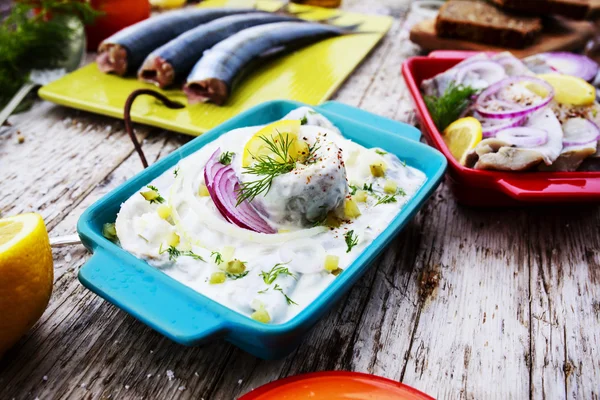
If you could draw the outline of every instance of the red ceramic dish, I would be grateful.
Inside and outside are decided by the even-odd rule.
[[[505,206],[531,204],[600,202],[600,172],[506,172],[479,170],[464,167],[451,155],[433,121],[425,104],[419,88],[423,80],[428,79],[450,68],[475,53],[455,51],[437,51],[428,57],[411,57],[402,64],[402,73],[415,103],[418,116],[425,135],[429,142],[446,156],[448,163],[448,182],[455,197],[462,204],[474,206]]]
[[[338,371],[320,372],[300,375],[279,380],[260,387],[241,397],[239,400],[333,400],[353,399],[394,400],[434,400],[433,398],[415,389],[398,382],[381,377],[362,373]]]

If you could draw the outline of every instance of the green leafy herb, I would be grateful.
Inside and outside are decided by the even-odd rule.
[[[307,123],[307,119],[306,115],[304,116],[300,119],[301,125],[306,125]]]
[[[70,41],[76,37],[81,28],[67,22],[70,18],[77,17],[85,24],[93,22],[94,18],[100,14],[92,9],[88,2],[82,1],[54,0],[39,0],[35,1],[13,1],[13,7],[7,18],[0,22],[0,107],[2,107],[27,80],[31,69],[57,68],[67,59],[71,50],[69,45]]]
[[[212,252],[211,253],[211,257],[215,257],[215,264],[219,265],[220,264],[224,262],[224,261],[221,254],[218,252],[214,251]]]
[[[363,186],[363,190],[373,193],[372,183],[368,185],[365,183]]]
[[[317,140],[313,145],[309,146],[308,154],[304,163],[306,165],[316,163],[317,159],[316,155],[316,151],[320,149],[321,146],[317,143],[319,142]]]
[[[403,167],[406,167],[406,161],[405,160],[401,160],[401,163]]]
[[[354,230],[349,230],[344,236],[347,247],[347,249],[346,253],[349,253],[352,249],[352,248],[358,244],[358,236],[354,234]]]
[[[277,283],[274,288],[274,290],[276,290],[282,293],[284,296],[288,305],[293,305],[291,304],[297,305],[299,305],[286,295],[283,290]]]
[[[279,275],[287,276],[291,276],[292,278],[297,279],[295,275],[286,267],[283,266],[288,263],[278,263],[268,272],[263,271],[259,274],[263,279],[264,282],[269,285],[273,283],[277,279]]]
[[[432,96],[424,96],[424,99],[431,116],[440,132],[444,130],[447,126],[459,118],[470,103],[470,98],[478,91],[470,86],[456,85],[453,81],[445,91],[442,96],[438,97]]]
[[[270,189],[273,179],[276,177],[292,171],[295,167],[296,163],[290,155],[289,151],[293,141],[289,135],[282,135],[278,133],[278,139],[268,138],[264,136],[259,137],[266,143],[267,147],[274,156],[268,155],[254,157],[257,161],[250,166],[245,168],[244,174],[258,175],[260,178],[256,180],[242,183],[241,188],[238,193],[237,206],[246,200],[251,201],[257,196],[262,193],[267,193]]]
[[[227,151],[223,153],[222,153],[220,157],[219,162],[224,165],[228,165],[230,164],[235,153]]]
[[[227,277],[228,278],[234,280],[240,279],[248,275],[249,271],[244,271],[244,272],[237,274],[227,272],[225,273]]]
[[[177,167],[178,168],[174,169],[173,173],[175,177],[177,177],[179,172],[179,169],[181,168]]]
[[[387,154],[387,152],[377,149],[375,149],[375,152],[380,155],[382,155],[382,156]]]
[[[395,195],[386,195],[384,196],[379,198],[376,204],[374,205],[376,206],[380,204],[386,204],[393,203],[397,202]]]
[[[350,195],[355,195],[358,189],[358,187],[354,185],[349,185],[350,192],[349,190]]]
[[[164,203],[165,199],[161,196],[158,190],[155,186],[149,185],[147,185],[147,188],[151,190],[140,192],[140,193],[144,198],[144,199],[148,201],[152,204],[159,203]]]
[[[269,289],[269,287],[268,287],[265,289],[257,292],[260,294],[263,294],[267,292]]]
[[[174,246],[170,246],[166,249],[162,249],[162,243],[159,249],[159,254],[168,253],[169,255],[169,260],[174,261],[179,257],[182,256],[187,256],[192,258],[196,260],[204,261],[204,260],[201,256],[196,254],[191,251],[183,251],[179,250]]]

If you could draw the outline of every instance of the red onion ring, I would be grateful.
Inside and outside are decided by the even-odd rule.
[[[462,84],[467,73],[473,71],[478,71],[481,76],[481,79],[491,84],[495,83],[506,77],[506,73],[501,65],[494,61],[486,60],[474,60],[474,61],[465,63],[459,67],[455,81],[457,85]]]
[[[277,231],[271,227],[261,215],[254,209],[250,203],[246,200],[237,205],[237,194],[241,186],[233,168],[231,165],[224,165],[219,162],[220,148],[218,148],[212,155],[205,166],[204,173],[206,185],[211,198],[220,212],[226,220],[240,227],[261,233],[275,234]]]
[[[518,127],[523,125],[527,119],[527,116],[515,117],[517,118],[497,120],[491,119],[480,119],[482,126],[482,134],[483,138],[488,138],[496,136],[499,131],[509,128]]]
[[[589,81],[593,80],[598,72],[598,64],[587,56],[566,52],[550,52],[537,55],[545,61],[550,68],[560,73],[581,78],[589,82]]]
[[[505,129],[497,133],[496,138],[503,141],[510,143],[518,147],[527,148],[539,146],[545,144],[548,140],[548,132],[542,129],[530,127],[514,127]]]
[[[575,118],[566,121],[562,126],[563,128],[563,132],[567,133],[567,130],[574,129],[584,130],[584,135],[587,134],[587,137],[579,138],[578,140],[572,139],[570,140],[565,138],[563,141],[563,147],[576,146],[581,146],[590,144],[596,142],[600,139],[600,128],[592,121],[588,119],[580,118]],[[576,123],[583,125],[576,126],[572,125]]]
[[[516,77],[506,78],[490,86],[480,94],[475,105],[475,108],[479,114],[486,118],[497,119],[514,118],[527,115],[545,106],[551,101],[554,96],[554,91],[551,85],[540,79],[528,76],[518,76]],[[524,81],[529,81],[541,85],[548,91],[548,95],[539,103],[523,107],[517,110],[497,111],[493,112],[487,111],[485,105],[492,100],[489,98],[493,96],[501,90],[510,85]]]

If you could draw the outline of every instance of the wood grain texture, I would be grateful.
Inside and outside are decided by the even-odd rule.
[[[444,184],[353,289],[314,328],[295,352],[283,360],[262,361],[222,341],[193,349],[173,343],[82,287],[76,277],[78,269],[90,256],[81,245],[54,250],[55,286],[50,305],[38,323],[0,362],[0,399],[233,399],[274,379],[306,372],[339,369],[368,372],[405,382],[440,399],[599,399],[600,365],[600,211],[597,206],[529,209],[480,210],[461,207],[456,204]],[[0,128],[0,209],[3,215],[32,210],[43,214],[52,235],[73,234],[78,217],[89,205],[142,169],[120,122],[40,102],[32,111],[11,118],[12,127]],[[388,13],[397,19],[388,35],[338,92],[334,99],[395,119],[415,123],[412,103],[399,72],[402,61],[420,50],[407,40],[409,29],[419,18],[409,12],[409,1],[383,0],[372,2],[344,0],[344,7],[355,11]],[[137,130],[151,163],[190,140],[184,136],[139,126]],[[17,144],[16,131],[26,136],[24,144]]]

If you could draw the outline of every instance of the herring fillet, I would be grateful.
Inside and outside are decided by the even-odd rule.
[[[152,51],[185,32],[197,26],[225,16],[246,13],[259,12],[258,10],[246,8],[187,8],[165,13],[142,21],[123,29],[101,42],[99,46],[97,60],[98,67],[102,72],[120,75],[137,71],[144,60]]]
[[[138,73],[139,79],[156,85],[163,88],[173,83],[190,72],[195,63],[199,60],[205,50],[209,49],[217,43],[242,30],[255,26],[278,22],[303,22],[303,20],[293,17],[268,13],[260,13],[242,14],[223,17],[191,29],[153,51],[148,55]]]
[[[222,106],[229,96],[233,81],[251,61],[268,52],[281,47],[303,45],[316,42],[326,38],[343,35],[351,32],[342,28],[314,23],[279,22],[271,24],[257,26],[243,30],[220,42],[211,49],[206,51],[203,56],[196,64],[187,79],[184,89],[190,104],[210,101]]]

